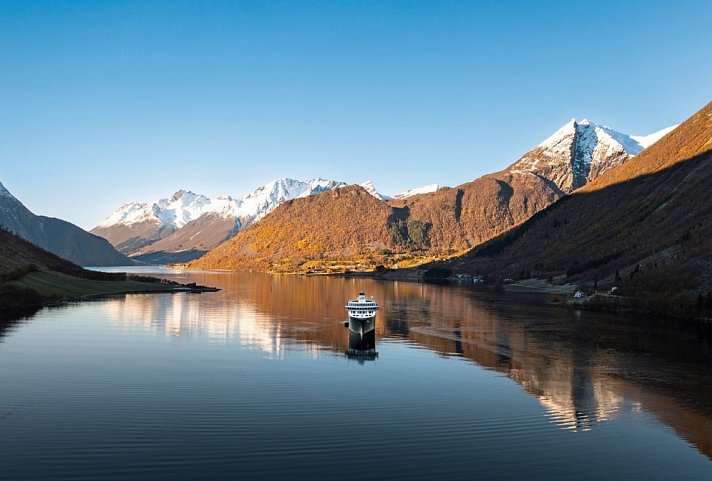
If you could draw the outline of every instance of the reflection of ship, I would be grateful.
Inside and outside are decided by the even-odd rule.
[[[357,356],[374,357],[378,355],[375,349],[375,317],[378,306],[374,299],[366,299],[364,292],[360,292],[357,299],[348,301],[346,307],[349,317],[348,321],[349,335],[349,348],[348,352],[349,356]]]

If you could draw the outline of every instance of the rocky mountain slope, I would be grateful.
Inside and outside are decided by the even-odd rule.
[[[564,199],[502,236],[492,240],[456,261],[440,265],[461,272],[479,272],[502,278],[567,276],[569,280],[595,282],[600,287],[615,285],[625,288],[629,293],[668,292],[671,296],[681,294],[695,296],[712,289],[712,225],[708,220],[712,211],[712,199],[709,195],[709,186],[712,181],[712,102],[646,150],[625,164],[602,175]]]
[[[189,265],[198,268],[286,270],[320,269],[324,266],[390,264],[404,256],[416,257],[450,255],[473,247],[517,225],[590,180],[623,163],[643,150],[644,146],[632,137],[592,123],[571,121],[504,171],[489,175],[459,186],[373,204],[376,199],[358,186],[342,189],[344,195],[323,194],[307,199],[298,199],[282,206],[253,226]]]
[[[10,231],[32,243],[46,250],[74,263],[82,265],[132,265],[132,261],[115,250],[105,239],[89,233],[71,223],[59,219],[36,215],[28,209],[0,183],[0,227]]]

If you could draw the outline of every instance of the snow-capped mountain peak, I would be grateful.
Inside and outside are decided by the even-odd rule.
[[[675,127],[669,128],[644,137],[625,134],[606,126],[597,124],[585,119],[578,122],[573,118],[524,156],[507,170],[511,173],[530,173],[551,180],[564,192],[569,192],[579,187],[613,167],[622,164],[629,158],[636,155]]]
[[[181,189],[173,194],[169,199],[161,199],[156,202],[153,209],[154,214],[163,225],[174,228],[179,228],[200,216],[207,211],[211,210],[211,199],[186,190]]]
[[[184,189],[180,189],[174,193],[170,198],[171,201],[175,201],[183,197],[186,192]]]
[[[99,227],[108,227],[119,224],[128,225],[136,224],[148,221],[159,223],[164,226],[176,229],[181,227],[198,217],[211,208],[212,202],[209,198],[181,189],[168,198],[159,199],[152,203],[133,202],[123,205],[103,222]]]

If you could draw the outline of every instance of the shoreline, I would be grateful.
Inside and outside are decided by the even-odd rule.
[[[448,271],[437,269],[414,268],[399,269],[379,269],[368,271],[324,272],[294,271],[284,272],[264,271],[260,270],[244,271],[224,269],[214,270],[199,269],[203,272],[259,272],[268,274],[335,277],[346,278],[360,278],[387,281],[399,281],[423,283],[446,283],[454,285],[476,285],[482,288],[503,292],[549,296],[547,304],[570,309],[583,309],[593,311],[616,313],[630,313],[660,317],[682,321],[690,321],[712,323],[712,319],[689,310],[677,309],[674,302],[676,297],[670,297],[666,293],[650,292],[643,295],[619,295],[602,292],[589,292],[580,298],[575,298],[574,293],[578,290],[585,292],[586,282],[555,284],[543,279],[532,278],[500,283],[487,282],[481,276],[458,275]],[[183,265],[165,266],[176,270],[191,271]]]
[[[90,279],[71,276],[54,271],[31,272],[18,279],[0,284],[0,319],[9,320],[30,316],[45,307],[58,307],[69,303],[94,300],[130,294],[189,293],[218,292],[219,288],[200,285],[193,283],[184,284],[155,277],[128,275],[123,279]]]

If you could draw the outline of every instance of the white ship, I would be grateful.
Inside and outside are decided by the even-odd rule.
[[[356,333],[362,336],[375,330],[375,319],[376,311],[379,307],[375,300],[371,299],[366,299],[365,292],[360,292],[357,299],[348,301],[346,307],[349,316],[348,325],[351,332]]]

